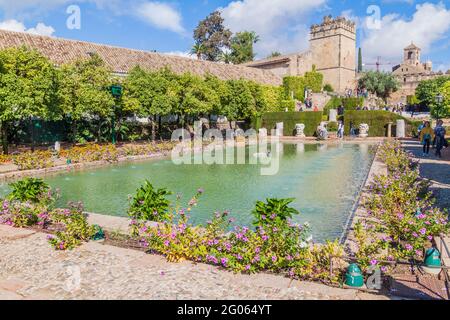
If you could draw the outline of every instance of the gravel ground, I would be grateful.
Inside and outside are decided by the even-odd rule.
[[[328,287],[324,285],[314,283],[295,281],[279,276],[267,274],[249,275],[236,275],[214,267],[202,264],[196,265],[190,262],[175,264],[168,263],[161,257],[127,249],[119,248],[92,242],[70,252],[57,252],[50,247],[45,238],[45,234],[3,226],[0,226],[0,299],[149,299],[156,300],[179,299],[248,299],[252,300],[279,299],[317,300],[388,299],[385,297],[356,291]]]

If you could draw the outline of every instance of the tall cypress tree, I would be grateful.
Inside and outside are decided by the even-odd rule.
[[[358,54],[358,73],[361,73],[363,70],[362,53],[361,47],[360,46]]]

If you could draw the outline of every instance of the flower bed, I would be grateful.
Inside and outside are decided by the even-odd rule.
[[[10,156],[8,155],[7,155],[0,153],[0,165],[7,164],[11,162],[12,160]]]
[[[149,156],[155,154],[168,152],[174,147],[175,143],[171,142],[159,142],[161,143],[137,145],[126,145],[122,147],[117,147],[111,144],[102,145],[96,144],[89,144],[82,146],[77,146],[67,149],[62,149],[57,155],[49,151],[24,152],[11,157],[6,155],[0,155],[0,165],[5,164],[11,161],[16,165],[20,171],[29,170],[44,169],[54,167],[58,158],[65,160],[70,164],[87,163],[92,162],[103,161],[112,163],[118,162],[120,158],[125,158],[133,156]]]
[[[60,250],[73,249],[82,243],[92,238],[96,231],[96,229],[88,224],[86,216],[80,203],[69,204],[70,209],[56,209],[53,207],[58,197],[58,192],[53,192],[41,179],[32,179],[28,178],[18,182],[11,184],[13,191],[9,194],[8,198],[0,202],[1,207],[0,214],[0,223],[19,228],[29,227],[34,228],[38,228],[42,231],[50,233],[47,238],[49,242],[55,249]]]
[[[33,152],[26,152],[15,155],[12,158],[14,164],[17,165],[19,170],[24,170],[41,169],[53,167],[55,165],[54,162],[52,153],[49,151],[37,151]]]
[[[255,219],[253,228],[236,226],[231,228],[233,220],[228,218],[228,212],[216,212],[206,226],[195,226],[190,223],[190,214],[196,207],[203,190],[198,190],[197,194],[191,199],[186,207],[182,207],[179,203],[179,197],[176,205],[168,207],[160,201],[145,201],[135,202],[141,197],[135,197],[130,208],[132,236],[140,241],[141,245],[151,252],[156,252],[164,255],[168,261],[177,262],[184,260],[188,260],[216,265],[235,272],[243,272],[250,273],[268,271],[285,274],[292,278],[320,280],[330,282],[338,282],[339,276],[331,277],[329,272],[330,256],[343,256],[343,248],[336,242],[330,242],[324,245],[310,245],[309,225],[297,225],[290,220],[292,216],[299,213],[294,209],[288,206],[294,199],[267,199],[267,203],[258,202],[253,213]],[[150,219],[138,219],[144,216],[138,209],[139,202],[142,207],[142,212],[153,212],[150,221],[163,221],[150,225],[146,222]],[[155,191],[151,188],[156,200],[160,198],[161,190]],[[143,194],[142,187],[137,193]],[[156,208],[163,208],[160,213]]]
[[[118,161],[119,155],[118,150],[115,145],[107,145],[89,144],[85,146],[76,146],[65,150],[61,150],[59,156],[68,159],[72,163],[77,163],[90,162],[101,161],[114,162]]]
[[[432,246],[432,240],[437,236],[448,233],[450,229],[448,214],[433,206],[434,202],[433,195],[429,191],[429,182],[420,177],[418,163],[414,162],[409,154],[402,149],[399,141],[385,143],[380,149],[379,155],[381,160],[386,164],[388,171],[387,175],[380,175],[375,177],[373,183],[369,186],[370,194],[363,204],[372,219],[368,219],[364,222],[358,222],[354,229],[358,249],[355,255],[361,265],[366,268],[370,265],[378,265],[380,260],[387,261],[401,260],[405,259],[422,262],[425,250]],[[386,266],[382,266],[382,270],[387,270]]]

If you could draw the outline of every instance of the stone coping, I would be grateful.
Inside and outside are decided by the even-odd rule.
[[[161,153],[157,153],[150,155],[131,156],[119,158],[117,162],[100,161],[80,163],[73,164],[67,165],[61,165],[48,168],[28,170],[18,170],[2,173],[0,175],[0,181],[8,181],[13,180],[24,177],[43,176],[70,171],[77,171],[114,165],[119,163],[134,162],[149,160],[154,159],[160,159],[164,158],[168,156],[168,152]]]
[[[387,174],[387,166],[379,158],[377,151],[373,162],[360,196],[357,207],[351,219],[351,223],[344,241],[343,242],[346,249],[349,253],[353,253],[357,252],[354,234],[354,226],[361,220],[373,219],[368,216],[367,212],[362,203],[362,201],[368,196],[370,192],[368,188],[373,181],[376,176],[383,174]]]

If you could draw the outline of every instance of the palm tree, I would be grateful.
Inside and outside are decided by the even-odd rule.
[[[232,63],[232,61],[233,57],[231,52],[227,51],[223,51],[220,56],[220,61],[225,62],[223,63],[228,64]]]
[[[191,52],[192,55],[196,55],[198,60],[200,60],[202,59],[202,55],[205,53],[205,49],[202,43],[197,43],[192,47]]]

